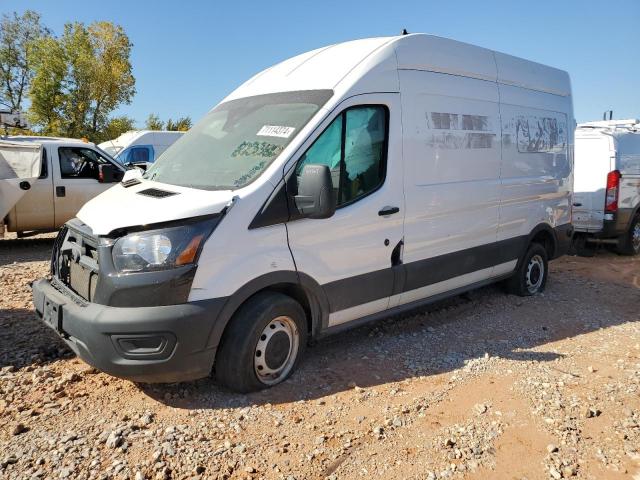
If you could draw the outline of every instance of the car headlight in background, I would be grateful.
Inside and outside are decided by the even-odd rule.
[[[202,245],[218,222],[219,218],[175,227],[131,233],[118,239],[113,246],[112,254],[115,267],[119,272],[128,273],[169,269],[196,262]]]

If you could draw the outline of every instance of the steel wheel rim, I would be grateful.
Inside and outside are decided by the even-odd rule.
[[[640,222],[634,226],[634,228],[632,234],[632,246],[635,252],[640,252]]]
[[[531,258],[527,267],[526,278],[526,286],[529,293],[536,293],[541,286],[543,281],[545,272],[544,268],[544,262],[541,256],[536,254]]]
[[[279,316],[270,321],[263,330],[259,338],[254,351],[254,371],[259,381],[267,385],[273,385],[285,378],[292,369],[296,360],[299,348],[299,335],[298,328],[294,320],[287,316]]]

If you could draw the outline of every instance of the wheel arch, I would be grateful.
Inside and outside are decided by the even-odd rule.
[[[316,337],[328,320],[329,305],[325,294],[319,284],[308,275],[294,271],[279,271],[265,274],[255,278],[245,284],[227,299],[222,309],[213,324],[207,343],[208,347],[217,348],[227,326],[239,308],[257,294],[266,291],[271,291],[288,295],[301,305],[306,315],[309,336],[310,340]]]
[[[528,237],[521,256],[522,258],[532,243],[539,243],[545,248],[549,260],[556,258],[556,254],[558,245],[558,240],[552,226],[546,223],[540,223],[530,233]]]

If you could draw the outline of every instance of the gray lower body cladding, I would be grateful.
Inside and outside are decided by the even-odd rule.
[[[575,232],[596,239],[616,239],[627,232],[635,215],[640,211],[640,207],[635,208],[621,208],[612,214],[614,219],[608,220],[603,220],[602,229],[597,231],[588,231],[585,229],[579,229]]]
[[[631,222],[636,212],[637,209],[627,208],[625,209],[619,209],[614,215],[613,220],[606,220],[605,219],[601,236],[603,238],[612,238],[620,236],[627,232],[631,224]]]
[[[212,368],[217,344],[210,344],[209,338],[212,327],[226,299],[214,299],[175,305],[148,307],[113,307],[91,303],[82,304],[52,285],[50,281],[42,279],[33,283],[33,297],[37,317],[54,330],[78,356],[91,365],[111,375],[141,382],[174,382],[192,380],[208,376]]]

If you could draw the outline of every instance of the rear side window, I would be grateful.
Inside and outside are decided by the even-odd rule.
[[[41,170],[39,178],[44,179],[48,177],[48,163],[47,152],[46,148],[43,147],[42,151],[41,166]]]
[[[377,190],[384,181],[386,170],[386,158],[388,127],[388,109],[383,106],[361,106],[350,108],[342,112],[327,128],[300,159],[295,174],[300,175],[304,166],[308,164],[320,164],[330,166],[334,188],[337,192],[338,206],[343,206],[353,202]]]
[[[616,136],[617,144],[617,148],[619,159],[619,163],[618,167],[623,175],[640,175],[640,134],[636,133],[631,133],[624,135]]]

